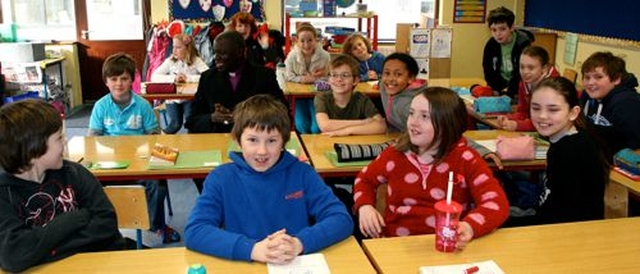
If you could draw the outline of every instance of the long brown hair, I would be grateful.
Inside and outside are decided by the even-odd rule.
[[[434,130],[434,139],[427,149],[432,149],[435,145],[439,145],[434,159],[437,164],[447,155],[462,136],[467,127],[468,114],[464,102],[455,92],[450,89],[442,87],[430,87],[415,95],[414,99],[418,96],[424,96],[427,100],[430,106],[430,115]],[[416,153],[418,152],[418,147],[412,144],[408,132],[404,131],[394,148],[399,151],[406,151],[410,150]]]
[[[590,123],[587,122],[583,112],[579,111],[578,117],[573,122],[574,126],[579,130],[585,131],[597,148],[598,152],[598,158],[605,175],[604,181],[608,183],[609,174],[612,162],[612,157],[610,157],[611,153],[600,136],[596,134]],[[537,91],[545,87],[551,89],[564,98],[570,109],[576,107],[580,108],[579,102],[580,103],[574,83],[563,77],[551,77],[543,80],[532,90],[531,94],[532,96]]]

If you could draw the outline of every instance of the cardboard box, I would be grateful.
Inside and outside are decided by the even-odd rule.
[[[397,24],[396,33],[396,49],[395,47],[396,52],[407,53],[409,52],[409,37],[412,24],[408,23],[399,23]]]
[[[5,62],[21,63],[22,62],[32,62],[41,61],[45,59],[45,54],[44,43],[33,43],[20,42],[16,43],[0,43],[0,61]]]

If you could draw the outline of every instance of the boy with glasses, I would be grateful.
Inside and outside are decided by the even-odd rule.
[[[333,136],[359,135],[378,134],[386,132],[386,123],[369,97],[359,92],[353,92],[360,79],[359,74],[359,62],[350,56],[341,54],[334,58],[330,64],[329,83],[331,87],[331,92],[323,92],[316,94],[314,101],[314,105],[316,112],[316,119],[322,134]]]

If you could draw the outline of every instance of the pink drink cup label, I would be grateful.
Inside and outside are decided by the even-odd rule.
[[[444,252],[454,252],[456,249],[455,245],[457,241],[458,233],[457,233],[459,218],[462,211],[462,206],[453,200],[449,205],[444,200],[436,203],[434,207],[436,211],[435,248],[439,251]]]

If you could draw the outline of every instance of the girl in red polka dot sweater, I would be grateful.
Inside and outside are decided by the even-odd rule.
[[[466,128],[467,112],[463,101],[450,88],[432,87],[416,95],[412,100],[406,130],[395,145],[388,148],[376,159],[359,173],[354,183],[354,210],[358,213],[360,230],[365,236],[375,238],[434,233],[435,223],[435,215],[434,204],[438,201],[445,199],[449,171],[455,173],[452,199],[464,206],[459,225],[457,246],[460,250],[472,239],[487,234],[500,226],[509,215],[509,205],[505,194],[486,163],[476,151],[468,146],[462,134]],[[374,207],[377,187],[382,184],[387,184],[386,205],[382,216]]]

